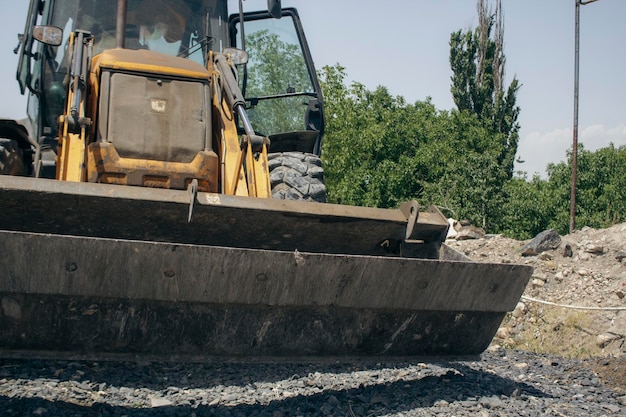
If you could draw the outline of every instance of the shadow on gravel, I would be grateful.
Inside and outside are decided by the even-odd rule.
[[[237,386],[242,387],[254,382],[274,382],[286,380],[316,372],[327,373],[348,373],[360,369],[376,369],[382,365],[372,362],[360,361],[356,364],[347,362],[300,363],[296,364],[290,362],[280,363],[233,362],[189,363],[146,362],[105,362],[5,359],[0,359],[0,378],[9,377],[33,380],[40,378],[61,381],[89,381],[110,386],[123,386],[131,388],[145,388],[153,390],[162,390],[172,386],[183,387],[191,389],[210,389],[218,385]],[[409,366],[407,362],[392,362],[391,366]]]
[[[310,395],[298,395],[264,405],[258,404],[240,404],[236,405],[220,404],[212,406],[191,403],[184,406],[170,406],[144,409],[114,406],[108,404],[98,403],[91,406],[80,406],[62,401],[51,402],[40,398],[10,398],[0,395],[0,410],[4,410],[2,415],[17,416],[27,415],[60,416],[117,416],[140,417],[173,416],[246,416],[337,415],[363,415],[374,416],[406,411],[457,402],[462,406],[470,407],[485,399],[495,401],[494,408],[503,408],[507,400],[513,400],[519,396],[521,401],[528,396],[548,398],[552,396],[525,383],[521,383],[486,372],[473,369],[461,363],[447,363],[448,372],[442,375],[423,376],[418,379],[399,380],[394,382],[382,383],[342,390],[329,389]],[[482,404],[488,408],[490,404]]]

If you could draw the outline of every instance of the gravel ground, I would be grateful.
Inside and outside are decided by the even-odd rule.
[[[0,415],[5,416],[223,416],[545,416],[601,416],[626,415],[626,384],[623,378],[615,378],[615,371],[623,368],[626,358],[617,361],[591,362],[518,351],[493,350],[484,353],[479,361],[308,363],[213,363],[205,364],[146,362],[108,362],[2,359],[0,365]],[[603,369],[609,377],[601,379]]]

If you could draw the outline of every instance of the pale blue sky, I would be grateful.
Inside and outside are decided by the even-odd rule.
[[[448,62],[450,32],[476,26],[476,2],[472,0],[414,0],[376,1],[283,0],[283,7],[295,7],[299,10],[315,62],[318,67],[339,63],[345,67],[350,79],[363,83],[370,89],[383,84],[395,95],[402,95],[410,102],[431,97],[437,109],[451,109],[454,105],[449,91],[451,73]],[[507,83],[516,75],[523,85],[519,93],[521,135],[518,156],[527,162],[517,167],[530,173],[543,174],[547,163],[564,160],[572,141],[574,72],[574,0],[502,0],[505,22],[505,52],[507,59]],[[626,145],[626,49],[622,46],[626,38],[626,0],[600,0],[581,8],[580,110],[579,117],[579,141],[588,149],[596,149],[612,142],[619,146]],[[17,44],[17,34],[23,31],[28,2],[24,0],[15,0],[1,5],[4,23],[0,30],[0,50],[4,56],[0,69],[0,85],[4,94],[0,106],[0,117],[24,118],[26,104],[15,81],[16,57],[11,51]],[[263,9],[267,4],[266,0],[247,0],[243,3],[247,11]]]

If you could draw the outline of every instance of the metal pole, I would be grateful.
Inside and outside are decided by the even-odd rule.
[[[580,20],[580,5],[584,5],[592,3],[598,0],[575,0],[575,60],[574,83],[574,113],[573,132],[572,155],[571,191],[570,204],[570,234],[575,230],[576,198],[577,176],[578,142],[578,126],[579,104],[579,42]]]
[[[124,48],[125,46],[126,23],[127,9],[127,0],[118,0],[117,12],[116,29],[116,48]]]
[[[573,132],[572,155],[571,189],[570,202],[570,233],[572,233],[575,229],[576,196],[577,174],[578,133],[579,95],[579,28],[580,8],[581,0],[575,0],[575,58],[574,81],[574,111]]]

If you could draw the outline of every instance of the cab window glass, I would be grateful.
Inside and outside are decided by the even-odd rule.
[[[284,132],[305,130],[304,120],[310,96],[314,95],[314,89],[293,19],[289,17],[278,19],[260,19],[245,22],[245,48],[249,55],[249,61],[245,69],[246,75],[240,67],[240,78],[246,97],[251,104],[248,114],[255,130],[266,135]],[[242,48],[240,37],[237,36],[237,47]],[[240,23],[236,31],[240,34]]]

